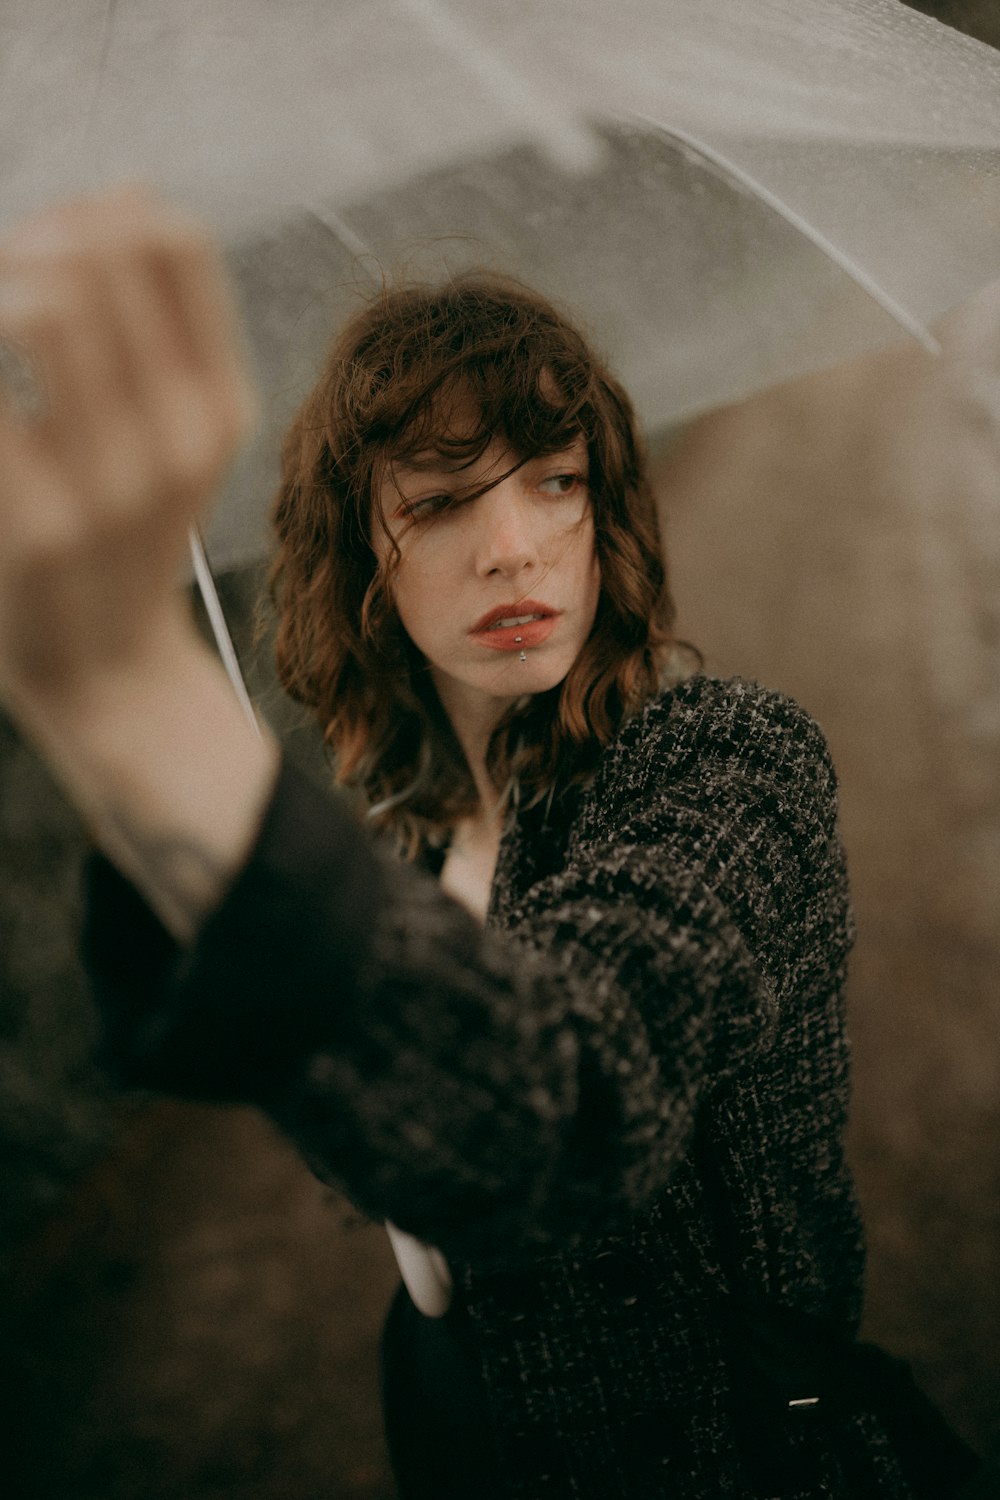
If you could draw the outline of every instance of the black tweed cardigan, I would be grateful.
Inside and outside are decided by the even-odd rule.
[[[138,898],[101,860],[93,863],[86,949],[105,1016],[107,1060],[123,1082],[199,1098],[255,1102],[291,1135],[314,1168],[375,1219],[386,1218],[443,1248],[482,1369],[500,1447],[505,1493],[523,1500],[714,1500],[762,1495],[743,1464],[735,1419],[746,1375],[733,1363],[718,1311],[730,1294],[799,1309],[854,1331],[859,1315],[863,1241],[842,1139],[849,1090],[842,989],[852,934],[832,766],[821,731],[794,702],[747,682],[697,676],[654,698],[604,753],[592,783],[513,816],[503,838],[485,931],[423,872],[376,849],[351,816],[285,765],[250,858],[191,950],[179,952]],[[811,1454],[801,1499],[856,1494],[844,1474],[844,1442],[879,1497],[909,1494],[877,1419],[861,1409],[844,1416],[839,1438],[789,1417],[789,1443]]]

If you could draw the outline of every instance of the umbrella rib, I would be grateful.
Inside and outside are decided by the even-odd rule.
[[[926,350],[936,357],[942,353],[942,347],[925,326],[855,261],[787,203],[749,173],[707,143],[679,128],[664,125],[659,121],[647,116],[635,116],[645,125],[678,142],[696,155],[706,160],[751,193],[779,216],[839,267],[898,324]]]
[[[245,714],[258,736],[261,731],[241,670],[216,587],[200,531],[192,525],[189,532],[189,546],[195,575],[222,663]]]
[[[372,257],[373,253],[370,247],[355,232],[347,222],[338,215],[325,209],[322,214],[310,208],[305,211],[318,225],[332,235],[342,247],[359,260]]]
[[[261,735],[260,727],[245,681],[212,572],[203,538],[197,525],[189,529],[189,549],[196,581],[203,601],[214,640],[224,668],[244,713],[257,735]],[[321,228],[335,238],[349,253],[360,261],[372,256],[371,249],[338,214],[325,210],[322,215],[311,208],[305,211]]]

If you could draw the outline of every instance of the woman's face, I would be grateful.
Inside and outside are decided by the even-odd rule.
[[[465,707],[481,711],[484,699],[499,700],[497,708],[522,695],[545,691],[563,680],[592,630],[601,584],[588,487],[588,453],[582,436],[566,450],[521,462],[502,439],[495,439],[477,461],[455,471],[434,451],[394,467],[379,496],[386,524],[401,553],[394,579],[394,599],[405,630],[428,662],[442,702],[453,717]],[[440,497],[488,484],[502,475],[507,476],[475,498],[440,510]],[[390,548],[379,527],[375,528],[376,545],[384,555]]]

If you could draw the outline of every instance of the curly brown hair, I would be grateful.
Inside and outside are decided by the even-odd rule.
[[[392,583],[399,547],[374,548],[373,525],[384,524],[376,498],[391,466],[432,445],[455,457],[447,419],[457,400],[479,414],[478,431],[462,437],[462,460],[474,461],[499,434],[522,460],[563,449],[582,433],[588,445],[590,494],[602,588],[591,634],[565,679],[551,690],[517,700],[494,731],[486,763],[500,795],[534,801],[555,786],[583,780],[625,719],[668,679],[689,671],[690,650],[676,640],[656,512],[636,418],[625,391],[576,330],[550,303],[518,282],[477,272],[436,287],[381,288],[336,337],[323,374],[298,413],[282,446],[282,478],[272,515],[280,545],[268,579],[278,618],[275,658],[285,691],[315,714],[334,759],[336,779],[364,791],[374,823],[395,832],[402,851],[412,858],[424,841],[439,842],[457,820],[476,811],[479,800],[466,761],[417,649],[408,638],[392,603]]]

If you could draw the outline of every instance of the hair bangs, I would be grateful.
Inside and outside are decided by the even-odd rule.
[[[440,464],[457,472],[474,465],[498,436],[523,459],[568,448],[579,435],[586,435],[581,409],[583,401],[567,397],[543,349],[535,351],[519,343],[488,360],[467,357],[445,376],[430,368],[425,389],[412,399],[399,433],[386,441],[385,452],[391,463],[411,468]],[[410,380],[419,372],[409,371]]]

